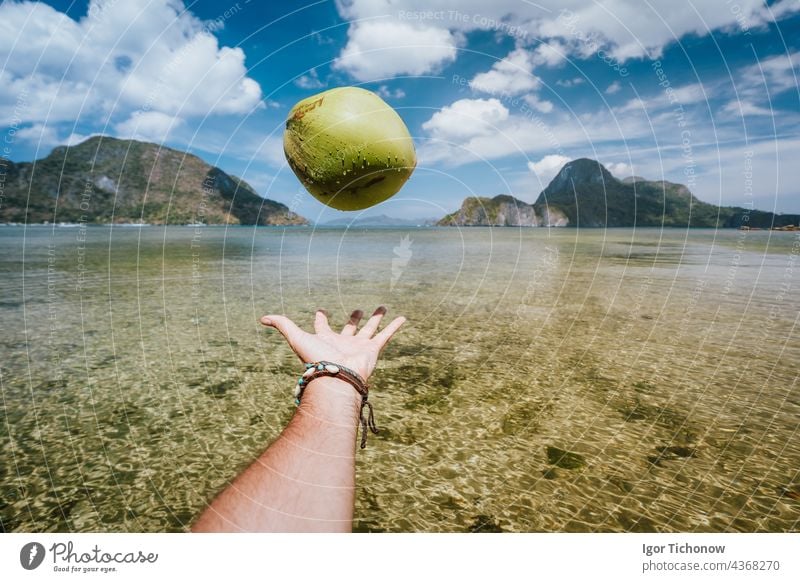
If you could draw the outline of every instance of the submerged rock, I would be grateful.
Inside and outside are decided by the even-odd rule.
[[[576,470],[585,467],[586,463],[585,458],[581,455],[577,453],[571,452],[552,446],[547,446],[546,450],[548,461],[551,464],[563,469]]]
[[[216,398],[220,398],[224,397],[227,392],[235,387],[239,384],[234,380],[227,380],[222,382],[211,385],[204,389],[205,393]]]
[[[693,458],[697,455],[696,448],[685,446],[672,445],[670,446],[664,446],[656,447],[657,455],[648,456],[647,461],[656,466],[662,466],[662,461]]]
[[[476,516],[474,521],[468,528],[468,533],[501,533],[504,531],[496,522],[492,516],[482,514],[477,516]]]
[[[662,447],[657,447],[657,451],[663,456],[686,458],[696,457],[696,449],[684,446],[664,446]]]
[[[557,469],[553,468],[543,469],[542,472],[543,478],[549,480],[553,480],[557,478],[558,477],[558,473]]]

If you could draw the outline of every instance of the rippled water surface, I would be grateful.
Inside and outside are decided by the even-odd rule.
[[[800,241],[797,233],[659,230],[490,229],[330,230],[259,228],[4,228],[0,228],[0,380],[3,420],[0,430],[0,518],[5,531],[179,531],[278,434],[293,412],[290,394],[300,364],[277,334],[257,325],[259,315],[281,311],[307,326],[316,307],[326,307],[341,324],[351,309],[385,305],[410,321],[386,351],[373,380],[376,420],[385,429],[358,455],[356,531],[796,531],[800,522],[800,389],[798,385]]]

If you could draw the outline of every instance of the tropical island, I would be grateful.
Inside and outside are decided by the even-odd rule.
[[[310,222],[281,203],[261,197],[251,185],[192,154],[152,143],[96,135],[77,145],[56,147],[47,157],[33,162],[15,163],[4,159],[0,173],[4,187],[0,223],[13,224],[59,223],[104,224],[305,226]],[[498,226],[521,227],[685,227],[795,230],[800,222],[800,215],[774,213],[760,210],[718,206],[697,199],[685,185],[636,177],[619,180],[596,160],[580,158],[566,164],[532,204],[503,193],[494,197],[467,197],[460,209],[440,219],[401,219],[384,216],[334,219],[321,226]]]
[[[567,163],[540,194],[532,205],[508,195],[498,195],[493,198],[473,197],[466,198],[459,210],[444,217],[437,224],[441,226],[611,227],[683,227],[765,229],[793,230],[800,222],[800,215],[775,213],[752,209],[718,206],[701,201],[684,185],[661,180],[653,181],[638,177],[617,180],[602,164],[594,160],[583,158]]]
[[[5,184],[4,203],[0,209],[0,222],[29,224],[47,222],[99,224],[155,224],[308,225],[307,219],[292,212],[286,205],[262,197],[246,182],[211,165],[194,155],[152,143],[101,136],[95,136],[75,146],[58,146],[45,158],[29,163],[15,163],[5,160],[2,172]]]

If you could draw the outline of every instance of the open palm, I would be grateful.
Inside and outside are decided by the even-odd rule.
[[[403,316],[397,317],[381,331],[377,332],[380,323],[386,312],[386,307],[378,307],[364,326],[358,331],[358,326],[363,317],[363,313],[360,309],[353,312],[348,322],[338,334],[329,325],[327,314],[322,310],[318,310],[315,315],[314,328],[316,333],[310,333],[303,330],[289,318],[281,315],[269,315],[262,317],[260,321],[264,325],[276,328],[282,334],[296,354],[305,362],[325,360],[345,366],[359,373],[366,381],[375,368],[379,354],[394,334],[406,320]]]

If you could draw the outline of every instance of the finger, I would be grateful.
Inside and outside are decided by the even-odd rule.
[[[268,315],[261,318],[260,322],[266,326],[273,327],[281,333],[294,350],[299,344],[305,332],[298,327],[294,322],[285,316],[277,315]]]
[[[381,350],[385,346],[401,326],[406,322],[406,318],[402,316],[396,318],[379,333],[375,335],[374,340],[377,341]]]
[[[383,317],[387,311],[384,306],[379,306],[374,312],[368,321],[358,333],[358,337],[365,337],[370,338],[376,332]]]
[[[359,310],[353,311],[347,324],[342,329],[341,335],[346,336],[353,336],[355,333],[358,325],[363,316],[363,311]]]
[[[316,311],[314,325],[315,330],[318,334],[328,332],[332,332],[331,327],[330,329],[326,310],[320,309]]]

